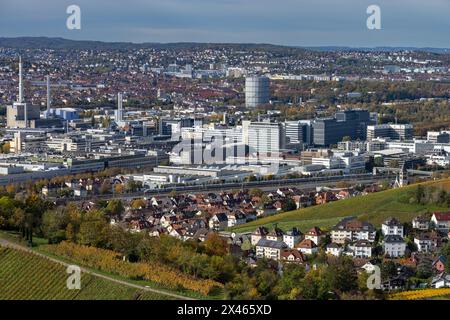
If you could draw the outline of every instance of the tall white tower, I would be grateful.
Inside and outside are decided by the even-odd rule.
[[[22,70],[22,63],[21,56],[19,56],[19,92],[18,103],[23,103],[23,87]]]
[[[123,98],[122,93],[118,93],[118,103],[117,116],[116,118],[117,122],[122,122],[123,120]]]
[[[50,93],[51,95],[50,88],[50,76],[48,75],[46,76],[47,92],[47,114],[49,114],[51,106],[51,98]]]

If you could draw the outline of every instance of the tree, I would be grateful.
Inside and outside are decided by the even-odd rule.
[[[106,213],[111,216],[118,217],[119,217],[123,214],[124,210],[124,207],[121,200],[119,199],[111,199],[105,209]]]
[[[427,257],[423,257],[425,258],[421,259],[417,267],[416,276],[419,278],[425,279],[431,277],[433,273],[432,264],[432,260]]]
[[[250,195],[253,196],[262,197],[264,193],[261,189],[257,188],[252,188],[249,192]]]
[[[282,205],[282,210],[285,212],[292,211],[297,209],[296,204],[294,200],[290,198],[289,198],[283,202]]]
[[[83,245],[88,245],[93,246],[100,247],[104,245],[106,241],[106,232],[107,224],[106,220],[102,212],[96,210],[92,210],[85,214],[80,225],[79,231],[77,237],[79,243]]]
[[[381,264],[381,275],[383,279],[388,279],[397,275],[397,269],[396,264],[392,261],[387,261]]]
[[[444,256],[445,257],[447,262],[445,266],[445,269],[447,273],[450,273],[450,242],[447,243],[447,244],[443,246],[440,252],[440,254]]]
[[[49,243],[58,243],[66,239],[66,230],[69,220],[67,212],[62,208],[58,208],[55,210],[47,211],[43,214],[42,221],[42,229],[44,237],[48,239]]]
[[[207,254],[212,255],[223,256],[227,254],[228,252],[228,246],[227,242],[223,239],[216,233],[215,232],[210,234],[209,234],[207,238],[204,242],[204,247]]]
[[[423,185],[419,184],[416,189],[415,196],[416,202],[419,204],[421,204],[423,199],[425,196],[425,189]]]
[[[301,289],[300,284],[302,280],[305,276],[305,268],[301,265],[293,264],[289,264],[284,267],[282,276],[277,285],[275,291],[279,299],[286,299],[293,300],[298,298],[300,294]]]
[[[134,209],[141,209],[146,207],[146,202],[142,199],[136,199],[132,201],[131,206]]]
[[[118,194],[119,194],[123,193],[124,189],[124,188],[123,184],[117,183],[119,184],[115,184],[114,187],[114,192]]]
[[[110,193],[111,191],[111,184],[109,180],[110,179],[105,179],[100,187],[100,190],[99,190],[101,194],[103,194]]]
[[[342,257],[339,257],[335,262],[331,263],[325,271],[325,278],[327,278],[329,282],[330,287],[341,292],[346,292],[357,289],[357,273],[351,258],[346,256]]]
[[[342,139],[343,142],[351,141],[352,140],[350,136],[344,136]]]

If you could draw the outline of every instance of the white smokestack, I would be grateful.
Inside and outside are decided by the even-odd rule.
[[[21,56],[19,56],[19,95],[18,102],[21,103],[23,102],[23,89],[22,72],[22,63]]]
[[[118,104],[117,117],[117,121],[122,121],[123,119],[123,100],[122,93],[118,93]]]
[[[51,111],[50,110],[51,104],[50,87],[50,77],[48,74],[46,78],[47,86],[47,112]]]

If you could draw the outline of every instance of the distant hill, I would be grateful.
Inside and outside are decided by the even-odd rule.
[[[448,211],[450,208],[435,206],[437,205],[423,205],[410,203],[409,199],[414,196],[417,185],[412,185],[402,188],[389,190],[337,201],[284,213],[276,214],[272,216],[264,218],[233,228],[233,232],[245,232],[254,231],[257,226],[265,226],[269,228],[276,224],[282,229],[286,230],[294,227],[298,227],[303,231],[315,226],[328,228],[334,225],[346,216],[355,216],[362,220],[368,221],[378,226],[388,217],[394,217],[403,222],[411,221],[416,216],[429,211]],[[450,179],[438,181],[425,184],[443,188],[450,191]]]
[[[108,42],[85,40],[73,40],[61,38],[39,37],[18,37],[14,38],[0,37],[0,47],[23,49],[43,48],[50,49],[97,49],[101,50],[114,49],[128,49],[132,48],[136,49],[143,48],[159,48],[163,49],[172,48],[174,49],[179,48],[183,49],[190,48],[204,48],[227,47],[232,47],[239,48],[243,47],[250,48],[265,48],[269,49],[286,48],[290,48],[296,50],[304,50],[301,48],[287,47],[261,43],[261,44],[217,43],[200,43],[190,42],[168,43],[150,43],[112,42]]]
[[[46,48],[49,49],[80,49],[103,50],[114,50],[138,48],[145,48],[176,49],[228,47],[237,48],[248,48],[278,50],[282,49],[299,50],[324,51],[397,51],[401,50],[420,51],[436,53],[450,53],[450,48],[431,48],[401,47],[372,47],[374,48],[362,47],[334,46],[316,46],[312,47],[292,46],[286,46],[261,43],[201,43],[189,42],[167,43],[154,43],[150,42],[146,43],[118,42],[108,42],[85,40],[72,40],[56,37],[0,37],[0,47],[20,49]]]

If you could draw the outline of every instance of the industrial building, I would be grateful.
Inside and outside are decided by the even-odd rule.
[[[413,138],[413,126],[410,124],[382,124],[380,125],[371,125],[367,127],[367,140],[371,141],[372,140],[378,138],[389,138],[395,140],[409,140]]]
[[[247,77],[245,83],[245,103],[246,107],[251,108],[257,107],[257,106],[269,103],[270,96],[269,85],[270,87],[270,82],[269,78],[265,77],[260,77],[255,76],[251,77]]]

